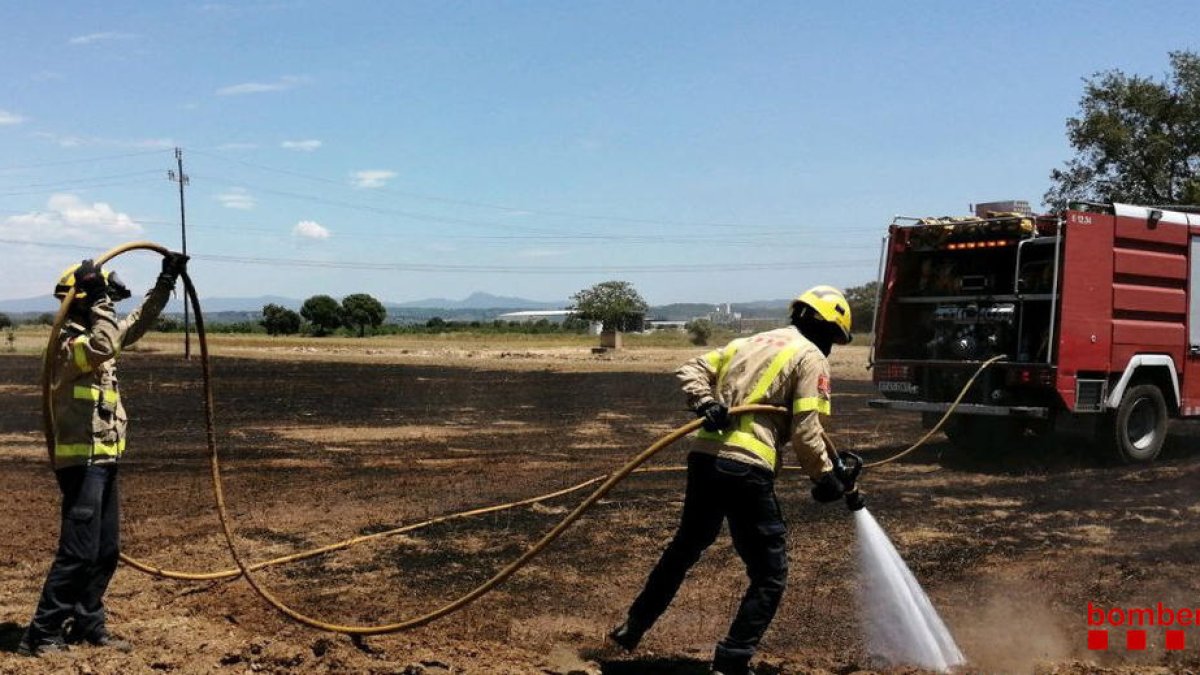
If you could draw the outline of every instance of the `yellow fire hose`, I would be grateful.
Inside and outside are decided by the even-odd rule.
[[[196,317],[196,329],[200,349],[205,405],[206,440],[209,454],[215,505],[227,546],[237,568],[207,572],[186,572],[162,569],[121,553],[121,560],[129,566],[152,575],[179,580],[198,581],[227,579],[244,576],[255,592],[267,603],[293,620],[317,629],[354,635],[376,635],[401,631],[428,623],[457,611],[491,591],[526,564],[560,536],[590,508],[630,474],[684,470],[684,467],[638,468],[644,463],[670,445],[699,428],[701,420],[694,420],[663,436],[616,471],[552,492],[521,500],[444,515],[385,531],[359,536],[324,546],[252,564],[244,562],[235,543],[225,502],[219,455],[216,445],[210,363],[202,314],[198,298],[187,272],[182,275],[186,295]],[[292,608],[272,594],[252,573],[265,568],[311,558],[375,539],[420,529],[439,523],[516,508],[580,491],[598,483],[598,487],[555,526],[520,556],[476,588],[430,612],[395,623],[364,626],[333,624],[304,614]],[[54,424],[52,398],[55,345],[74,295],[73,288],[64,299],[51,330],[42,371],[43,408],[46,440],[52,463],[54,447]],[[945,424],[981,372],[1003,357],[999,356],[982,363],[938,422],[913,445],[891,457],[864,465],[870,468],[895,461],[919,448]],[[97,267],[126,252],[143,249],[165,255],[169,252],[165,247],[148,242],[132,242],[115,248],[94,259]],[[731,408],[731,414],[756,413],[788,414],[786,409],[772,406],[750,405]],[[833,448],[832,440],[826,435],[825,440]]]

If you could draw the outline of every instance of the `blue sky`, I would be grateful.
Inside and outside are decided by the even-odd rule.
[[[1156,76],[1166,73],[1168,50],[1197,49],[1200,3],[1032,2],[757,2],[284,2],[36,3],[0,5],[5,39],[0,51],[0,299],[48,293],[58,272],[73,260],[135,238],[179,246],[177,190],[166,178],[176,145],[184,151],[192,274],[202,295],[233,296],[370,293],[388,301],[464,296],[475,290],[554,301],[604,279],[630,280],[651,303],[786,298],[815,283],[854,285],[874,278],[880,237],[892,216],[958,214],[971,202],[1018,198],[1040,203],[1051,170],[1069,157],[1063,123],[1077,108],[1084,75],[1112,68]],[[151,282],[154,261],[129,257],[118,266],[134,286]]]

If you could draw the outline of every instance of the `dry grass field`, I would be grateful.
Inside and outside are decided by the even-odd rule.
[[[216,336],[213,341],[218,434],[240,549],[255,561],[463,509],[536,495],[609,471],[688,417],[670,371],[683,360],[704,350],[681,343],[641,344],[614,354],[592,355],[590,338],[439,337],[326,340]],[[620,620],[678,518],[683,475],[663,473],[632,477],[516,577],[463,612],[411,632],[357,641],[300,627],[265,607],[243,581],[191,583],[154,579],[127,567],[119,570],[109,595],[112,628],[137,643],[130,656],[88,648],[34,662],[12,654],[55,547],[58,496],[42,445],[38,377],[42,333],[21,331],[17,353],[0,356],[0,452],[4,513],[0,526],[0,672],[149,673],[701,673],[744,587],[741,565],[724,539],[705,556],[639,654],[622,655],[604,647],[603,633]],[[1146,470],[1098,462],[1087,447],[1017,447],[999,457],[962,457],[940,438],[908,458],[865,475],[870,507],[926,588],[978,672],[1176,672],[1200,669],[1200,636],[1190,632],[1188,650],[1167,653],[1155,627],[1146,651],[1087,651],[1086,604],[1194,606],[1200,587],[1192,568],[1200,553],[1200,459],[1189,427],[1181,424],[1161,462]],[[205,456],[198,365],[179,358],[179,336],[152,336],[122,359],[122,390],[133,419],[129,450],[122,468],[125,551],[165,567],[200,570],[231,567],[214,515]],[[577,496],[428,528],[262,573],[271,588],[303,611],[340,622],[391,622],[429,609],[481,582],[523,550],[581,497]],[[777,486],[790,530],[791,580],[784,604],[761,649],[760,673],[850,673],[868,669],[854,597],[854,530],[845,507],[814,504],[804,481],[789,472]],[[839,444],[878,459],[921,434],[915,418],[866,410],[871,390],[862,346],[835,353],[835,404],[829,428]],[[680,465],[687,449],[680,445],[653,461],[657,466]]]

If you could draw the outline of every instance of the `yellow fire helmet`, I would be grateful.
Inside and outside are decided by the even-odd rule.
[[[76,270],[80,267],[80,263],[76,263],[65,269],[55,287],[54,296],[61,301],[75,285],[76,281],[75,274]],[[115,275],[112,271],[101,268],[101,273],[107,285],[111,283]],[[87,299],[87,292],[78,291],[75,296],[76,300]]]
[[[835,324],[840,330],[840,339],[836,340],[837,344],[846,344],[850,342],[851,336],[852,319],[850,307],[843,293],[832,286],[822,285],[813,287],[794,299],[791,304],[791,310],[794,315],[798,305],[803,305],[812,308],[822,320]]]

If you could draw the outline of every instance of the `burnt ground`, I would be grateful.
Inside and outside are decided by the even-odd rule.
[[[743,590],[742,567],[725,539],[708,552],[637,656],[620,655],[604,647],[603,633],[620,620],[677,520],[684,475],[668,473],[632,477],[529,567],[465,611],[411,632],[357,641],[296,626],[263,605],[243,581],[191,583],[154,579],[126,567],[119,570],[108,596],[113,629],[138,644],[131,656],[87,648],[34,662],[12,654],[52,556],[57,530],[57,491],[41,445],[37,358],[0,356],[0,457],[4,517],[0,524],[0,672],[129,672],[626,673],[701,673]],[[688,417],[669,373],[561,372],[530,363],[525,369],[218,359],[214,366],[219,436],[241,549],[255,561],[452,511],[540,494],[609,471]],[[1107,653],[1086,650],[1086,606],[1200,605],[1195,564],[1200,553],[1200,457],[1190,425],[1179,425],[1164,458],[1151,468],[1129,468],[1098,461],[1085,442],[1052,447],[1030,443],[997,457],[963,456],[938,437],[914,456],[866,474],[868,502],[980,672],[1095,672],[1101,668],[1171,672],[1200,669],[1200,633],[1190,629],[1186,651],[1165,652],[1161,628],[1151,628],[1146,652],[1126,652],[1118,630]],[[338,622],[389,622],[431,609],[490,576],[560,518],[580,496],[434,527],[262,573],[272,589],[305,612]],[[133,418],[130,448],[122,468],[125,552],[168,568],[199,570],[231,567],[211,504],[197,365],[161,355],[134,354],[122,362],[123,394]],[[853,521],[841,505],[819,507],[810,500],[805,480],[787,473],[777,487],[790,528],[791,578],[783,606],[761,648],[760,673],[854,672],[867,667],[854,597]],[[876,459],[920,435],[916,419],[866,410],[869,382],[839,378],[830,430],[841,445]],[[665,451],[655,465],[680,464],[683,447]]]

